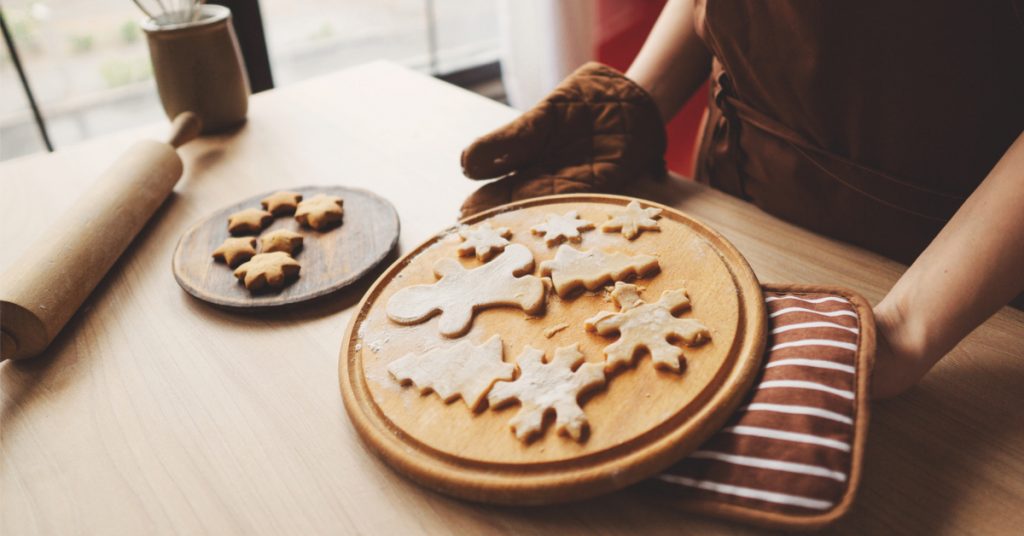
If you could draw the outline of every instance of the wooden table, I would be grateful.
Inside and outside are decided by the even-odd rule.
[[[632,489],[577,504],[538,508],[504,508],[460,502],[420,489],[386,468],[356,437],[342,406],[337,383],[338,349],[350,312],[371,281],[308,308],[260,314],[228,313],[192,299],[175,284],[169,264],[178,235],[204,215],[249,195],[295,184],[340,184],[370,188],[394,202],[402,219],[401,249],[405,251],[454,221],[458,205],[475,186],[460,175],[458,152],[476,136],[516,116],[510,108],[387,63],[374,63],[253,97],[248,125],[234,135],[198,140],[183,149],[187,172],[171,198],[41,359],[0,365],[0,534],[113,534],[514,533],[747,533],[742,526],[666,511]],[[909,395],[874,406],[864,478],[855,510],[833,530],[839,534],[1007,532],[1024,524],[1024,312],[1004,309],[967,339]],[[746,255],[761,280],[846,285],[877,302],[905,267],[788,225],[743,202],[692,183],[674,180],[640,192],[703,219],[726,235]],[[9,264],[133,139],[162,136],[163,124],[0,164],[0,268]]]

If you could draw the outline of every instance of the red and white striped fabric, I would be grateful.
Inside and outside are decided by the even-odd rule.
[[[857,309],[847,298],[826,294],[770,293],[766,293],[769,336],[764,368],[750,395],[726,426],[691,455],[657,478],[676,489],[683,499],[711,501],[778,515],[811,515],[827,513],[842,501],[851,482],[858,402],[858,349],[862,339]]]

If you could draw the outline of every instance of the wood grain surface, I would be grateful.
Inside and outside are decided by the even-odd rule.
[[[394,208],[387,200],[366,190],[343,187],[304,186],[300,187],[282,187],[253,196],[217,211],[188,229],[180,239],[173,255],[172,266],[174,277],[184,290],[200,300],[223,306],[243,309],[266,308],[300,303],[333,293],[358,280],[384,260],[397,244],[400,230],[398,216]],[[257,237],[276,230],[289,230],[303,235],[303,247],[293,256],[302,266],[298,280],[278,291],[251,293],[233,275],[234,269],[212,258],[210,254],[230,236],[227,230],[227,216],[244,209],[261,207],[260,200],[280,190],[295,191],[308,199],[317,194],[343,197],[345,214],[342,225],[319,231],[302,226],[290,215],[276,217]]]
[[[384,313],[389,300],[400,289],[435,282],[433,266],[439,259],[458,258],[456,250],[462,242],[453,227],[434,236],[391,266],[367,293],[345,334],[339,365],[343,398],[358,431],[390,464],[429,487],[472,500],[513,504],[542,504],[579,499],[619,489],[659,472],[695,449],[724,423],[749,389],[759,369],[766,337],[764,304],[760,286],[745,260],[718,234],[672,208],[654,205],[662,209],[658,232],[645,232],[634,240],[595,229],[583,233],[577,249],[658,257],[660,272],[637,280],[648,303],[656,302],[664,291],[686,288],[693,307],[682,316],[696,319],[708,326],[712,336],[705,344],[685,348],[686,364],[683,373],[656,370],[648,357],[639,356],[635,364],[608,375],[606,386],[583,399],[590,432],[581,443],[561,436],[550,427],[536,440],[524,444],[511,433],[508,423],[516,407],[471,413],[462,403],[443,404],[437,396],[422,396],[416,388],[403,388],[386,369],[396,359],[454,345],[438,334],[437,318],[412,326],[398,326]],[[505,362],[512,362],[528,346],[545,351],[549,360],[557,348],[576,344],[589,362],[604,363],[603,350],[615,340],[585,331],[584,321],[602,311],[617,311],[606,292],[599,289],[563,299],[550,292],[544,315],[528,316],[517,308],[493,308],[478,312],[466,339],[478,345],[498,334],[502,339]],[[631,201],[623,196],[565,195],[531,200],[469,218],[462,223],[473,227],[482,223],[512,231],[510,242],[528,247],[534,258],[533,274],[540,274],[539,264],[553,258],[557,249],[531,233],[531,227],[543,223],[548,215],[577,211],[580,218],[600,225]],[[542,333],[556,324],[569,325],[549,338]],[[469,270],[484,264],[473,258],[461,262]]]
[[[345,413],[338,387],[339,342],[359,300],[379,272],[336,294],[301,306],[239,315],[198,302],[180,289],[168,268],[178,239],[189,226],[221,207],[285,184],[345,185],[374,191],[394,203],[404,225],[398,248],[405,253],[455,221],[460,203],[480,184],[462,178],[458,155],[474,138],[514,118],[517,111],[393,64],[375,63],[252,96],[248,123],[236,133],[200,138],[181,148],[186,171],[175,191],[41,358],[0,364],[0,534],[588,534],[759,534],[756,529],[673,511],[634,487],[579,502],[543,507],[499,507],[463,501],[425,490],[391,470],[361,442]],[[1024,312],[1005,308],[971,334],[912,391],[897,399],[873,404],[862,483],[852,511],[831,530],[831,534],[1014,534],[1024,523],[1024,360]],[[845,285],[877,303],[906,267],[785,223],[740,200],[689,181],[639,182],[632,194],[666,204],[704,221],[738,247],[762,282]],[[139,138],[162,139],[168,126],[164,122],[0,164],[0,268],[14,261],[47,227],[40,224],[67,209],[124,148]]]

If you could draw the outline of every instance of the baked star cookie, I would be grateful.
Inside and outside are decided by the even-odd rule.
[[[343,215],[343,201],[342,197],[317,194],[311,198],[300,202],[295,211],[295,219],[302,225],[318,230],[324,230],[337,225],[341,223]]]
[[[613,216],[609,215],[609,220],[602,224],[601,230],[605,232],[616,232],[620,231],[625,238],[633,240],[643,231],[660,231],[656,218],[660,217],[661,209],[651,207],[642,209],[638,201],[632,200],[624,210]]]
[[[298,233],[284,229],[280,229],[265,234],[259,237],[260,249],[260,253],[283,252],[293,257],[303,246],[303,236]]]
[[[271,213],[261,209],[247,209],[231,214],[228,219],[228,231],[233,235],[240,235],[257,234],[272,221],[273,217]]]
[[[256,240],[254,237],[229,237],[212,253],[212,257],[217,261],[226,263],[230,267],[234,268],[252,258],[257,253],[255,248]]]
[[[234,275],[242,282],[248,290],[255,292],[267,289],[275,289],[282,288],[296,279],[302,266],[295,259],[283,252],[259,253],[235,270]]]
[[[607,359],[606,370],[611,371],[623,365],[632,365],[635,355],[641,350],[647,350],[651,355],[654,366],[680,373],[683,350],[668,341],[677,340],[688,346],[696,346],[710,339],[710,332],[704,324],[697,320],[676,318],[674,314],[690,308],[690,301],[685,289],[666,290],[657,303],[646,304],[640,297],[638,289],[635,285],[617,282],[612,296],[621,311],[617,313],[603,311],[585,321],[585,328],[601,335],[607,335],[618,332],[619,340],[603,349]]]
[[[519,411],[510,421],[510,427],[517,438],[524,441],[541,432],[545,413],[555,411],[555,426],[558,432],[580,441],[588,421],[577,399],[583,392],[605,385],[605,376],[602,363],[583,363],[584,356],[575,345],[557,349],[550,363],[543,363],[544,351],[527,346],[516,360],[519,376],[513,381],[500,381],[495,384],[488,396],[489,404],[496,409],[517,400],[522,404]]]
[[[299,202],[303,200],[303,195],[299,193],[290,191],[278,191],[262,199],[261,204],[263,208],[275,216],[289,215],[295,212]]]

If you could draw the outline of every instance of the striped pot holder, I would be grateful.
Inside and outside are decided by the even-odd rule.
[[[755,387],[723,429],[690,455],[651,482],[660,497],[683,509],[778,528],[817,528],[835,521],[850,508],[857,488],[868,421],[868,383],[875,347],[874,323],[870,305],[860,296],[843,289],[786,285],[765,286],[769,338],[763,368]]]

